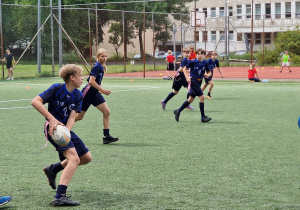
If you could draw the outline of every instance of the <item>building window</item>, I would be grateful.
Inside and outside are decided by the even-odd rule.
[[[291,17],[291,2],[286,2],[285,5],[286,10],[285,15],[285,17]]]
[[[211,15],[212,19],[214,17],[216,17],[216,8],[211,8]]]
[[[205,17],[207,17],[207,8],[203,8],[203,12],[205,13]]]
[[[255,36],[255,44],[261,44],[261,33],[256,33]]]
[[[228,9],[229,13],[229,16],[233,16],[233,7],[229,7]]]
[[[203,42],[206,42],[207,40],[207,31],[203,31]]]
[[[275,3],[275,18],[281,18],[281,3]]]
[[[271,18],[271,5],[272,4],[268,3],[266,4],[265,5],[265,15],[266,13],[265,18]]]
[[[265,44],[270,44],[271,42],[271,33],[265,33]]]
[[[237,15],[237,19],[242,19],[242,6],[241,5],[237,5],[236,7],[237,9],[236,13]]]
[[[300,2],[296,2],[296,17],[300,17]]]
[[[211,41],[216,41],[216,31],[211,31]]]
[[[261,19],[261,4],[255,4],[255,19]]]
[[[232,41],[234,40],[234,32],[233,31],[229,31],[229,40]]]
[[[251,5],[246,5],[246,18],[251,18]]]
[[[243,41],[243,33],[237,33],[237,41]]]
[[[224,13],[225,15],[224,11],[224,7],[220,7],[219,14],[220,12],[220,17],[224,17],[225,16]]]
[[[196,41],[199,41],[199,31],[196,31]]]
[[[225,41],[225,31],[220,31],[220,41]]]

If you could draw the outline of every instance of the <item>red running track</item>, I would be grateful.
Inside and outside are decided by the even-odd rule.
[[[290,68],[292,72],[290,74],[288,71],[287,67],[284,67],[282,73],[279,73],[281,67],[277,66],[277,67],[264,66],[266,67],[257,67],[258,75],[260,79],[279,80],[300,80],[300,67],[298,66],[290,67]],[[220,67],[225,79],[243,79],[247,80],[248,73],[247,72],[249,68],[250,67],[240,66],[236,66],[232,67]],[[122,73],[108,74],[104,75],[107,77],[136,78],[142,78],[144,77],[144,73],[142,72],[132,72],[128,73]],[[162,71],[147,71],[145,72],[145,77],[147,78],[163,78],[163,76],[168,76],[167,72],[164,70]],[[215,69],[214,72],[214,78],[221,78],[221,76],[217,69]],[[175,76],[175,71],[174,74]]]

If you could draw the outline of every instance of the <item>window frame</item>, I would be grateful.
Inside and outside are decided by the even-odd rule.
[[[255,19],[261,19],[261,4],[255,4]],[[258,8],[259,10],[259,15],[258,12]]]
[[[236,5],[236,18],[238,19],[242,19],[242,5]]]
[[[271,18],[271,4],[270,3],[266,3],[265,6],[265,18]]]
[[[211,18],[216,18],[216,7],[211,7]],[[213,14],[213,10],[214,12],[214,17]]]
[[[291,2],[285,2],[285,18],[291,18]],[[289,8],[289,12],[288,13],[287,8]]]
[[[216,31],[211,31],[211,42],[216,41]]]

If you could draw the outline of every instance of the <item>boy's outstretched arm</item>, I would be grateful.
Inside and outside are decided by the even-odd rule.
[[[37,96],[32,100],[31,105],[43,115],[49,122],[49,134],[51,135],[53,134],[53,130],[56,130],[56,126],[58,125],[62,125],[64,124],[60,122],[44,107],[43,103],[43,99],[39,96]]]

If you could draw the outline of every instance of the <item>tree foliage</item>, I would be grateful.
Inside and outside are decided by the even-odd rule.
[[[298,25],[295,29],[291,30],[290,29],[284,32],[277,33],[277,36],[274,43],[275,47],[277,51],[285,51],[287,50],[292,53],[300,55],[300,29]]]

